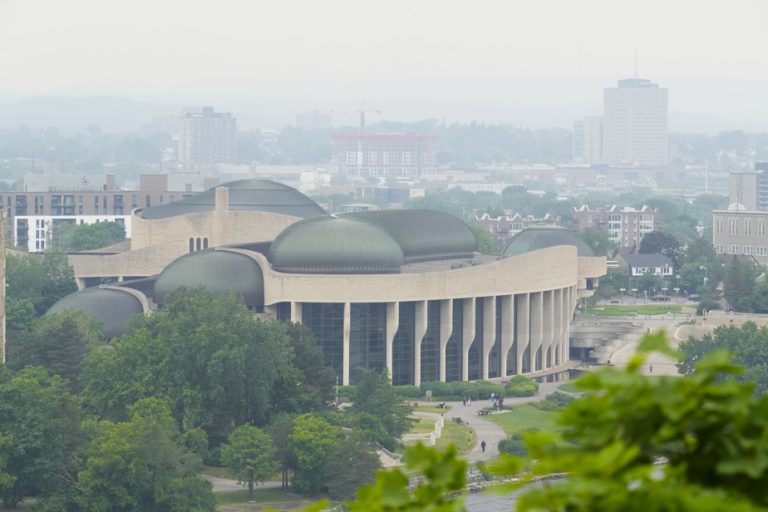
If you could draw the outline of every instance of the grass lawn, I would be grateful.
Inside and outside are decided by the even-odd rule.
[[[429,433],[434,431],[436,420],[430,418],[418,417],[414,417],[417,421],[410,427],[409,433],[417,434],[418,433]]]
[[[683,306],[678,304],[649,304],[647,305],[601,305],[587,308],[586,314],[600,316],[624,316],[647,315],[658,315],[672,313],[678,314],[682,312]]]
[[[440,449],[447,447],[450,443],[456,445],[460,454],[465,454],[475,446],[476,442],[476,438],[475,434],[469,427],[450,421],[446,421],[442,431],[441,436],[436,442],[436,447]]]
[[[287,492],[277,488],[255,488],[253,498],[249,500],[247,490],[230,491],[215,493],[217,504],[216,510],[220,512],[251,511],[263,510],[266,506],[273,507],[279,510],[302,508],[315,501],[293,493]]]
[[[489,415],[485,418],[492,421],[500,426],[505,432],[509,436],[515,433],[519,433],[526,430],[537,429],[543,431],[555,429],[555,422],[558,412],[548,411],[543,411],[525,403],[524,405],[516,406],[509,412]]]

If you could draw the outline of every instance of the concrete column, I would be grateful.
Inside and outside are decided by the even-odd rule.
[[[543,331],[542,354],[542,369],[546,369],[552,366],[554,358],[553,348],[555,321],[553,303],[554,301],[553,296],[554,292],[550,290],[543,293]],[[547,356],[548,352],[550,356],[550,362],[548,366],[547,362]]]
[[[472,297],[463,299],[463,322],[462,345],[462,381],[469,381],[468,355],[470,349],[475,337],[475,314],[476,310],[475,302],[476,298]]]
[[[529,353],[530,359],[530,366],[531,372],[537,371],[535,363],[537,351],[541,348],[543,339],[543,292],[531,293],[530,314],[531,312],[530,341],[531,348]]]
[[[561,291],[561,314],[562,318],[561,337],[561,364],[565,364],[568,358],[568,342],[570,318],[570,307],[569,288],[563,288]]]
[[[440,301],[440,333],[439,356],[439,382],[446,382],[446,350],[447,344],[452,334],[453,326],[453,299],[446,299]]]
[[[566,304],[565,313],[566,317],[564,325],[565,331],[563,338],[563,356],[562,360],[566,364],[569,360],[569,349],[570,343],[569,339],[570,335],[570,327],[576,304],[576,286],[571,286],[565,290],[566,295],[565,306]]]
[[[86,282],[85,278],[75,278],[76,284],[78,288],[78,290],[82,290],[86,288]]]
[[[385,354],[386,366],[391,381],[393,373],[393,341],[399,326],[399,302],[391,302],[386,304],[386,327]]]
[[[350,367],[349,363],[350,357],[350,341],[351,319],[351,304],[345,301],[343,309],[343,334],[342,357],[342,363],[343,367],[342,374],[342,384],[346,386],[350,384]]]
[[[291,302],[290,321],[293,323],[302,323],[302,303],[298,302]]]
[[[501,326],[502,328],[500,346],[500,375],[506,378],[508,369],[507,362],[507,358],[514,339],[514,295],[502,296],[501,303]]]
[[[554,294],[553,300],[554,318],[553,351],[553,364],[558,365],[562,363],[562,343],[564,330],[563,329],[563,296],[562,289],[558,289],[553,292]]]
[[[530,344],[530,294],[526,293],[516,296],[518,306],[515,313],[517,317],[517,330],[516,334],[517,346],[516,361],[517,371],[518,375],[523,373],[523,355],[526,349]]]
[[[423,338],[427,330],[428,324],[428,320],[427,311],[428,305],[427,301],[417,301],[415,304],[415,323],[414,346],[414,386],[420,386],[421,382],[421,349]]]
[[[481,365],[481,374],[483,380],[489,380],[489,356],[494,344],[496,335],[496,298],[493,296],[480,299],[484,301],[483,308],[483,344],[481,352],[482,356]]]

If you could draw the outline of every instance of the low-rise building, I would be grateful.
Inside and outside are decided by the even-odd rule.
[[[594,228],[607,233],[610,240],[617,244],[619,248],[628,248],[639,247],[642,238],[648,233],[662,229],[662,217],[658,209],[651,208],[646,205],[639,209],[628,207],[621,208],[615,205],[608,208],[591,209],[588,205],[583,205],[573,210],[573,217],[579,231],[589,228]]]
[[[639,278],[645,275],[652,275],[663,278],[671,278],[674,274],[674,265],[672,260],[665,255],[658,253],[652,254],[628,254],[623,257],[627,265],[628,274],[630,278]]]
[[[539,225],[560,225],[560,217],[554,217],[548,214],[541,218],[535,218],[533,215],[523,216],[518,213],[509,214],[493,217],[488,212],[480,216],[474,215],[474,222],[490,233],[493,234],[497,241],[503,241],[529,227]]]

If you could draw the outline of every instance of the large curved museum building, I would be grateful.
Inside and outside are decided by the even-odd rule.
[[[572,233],[556,226],[529,228],[512,237],[500,255],[478,255],[474,235],[462,220],[441,212],[425,210],[383,210],[330,216],[306,196],[289,187],[265,180],[247,180],[224,185],[181,201],[133,212],[131,242],[107,250],[69,255],[82,290],[62,299],[50,310],[81,309],[104,324],[105,338],[121,336],[131,316],[162,306],[168,294],[176,288],[205,286],[212,291],[237,294],[257,316],[302,323],[313,332],[324,353],[326,363],[335,370],[344,384],[354,383],[361,369],[389,370],[394,384],[483,379],[564,369],[568,358],[569,325],[578,298],[588,296],[606,267],[605,257],[594,257],[588,246]],[[117,283],[86,287],[107,280]]]

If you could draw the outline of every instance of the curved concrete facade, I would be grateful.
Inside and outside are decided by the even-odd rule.
[[[570,324],[578,299],[591,295],[598,278],[606,273],[605,257],[579,256],[575,245],[557,245],[502,258],[491,256],[441,256],[425,261],[403,264],[389,273],[334,273],[318,271],[290,273],[273,269],[266,246],[301,217],[258,211],[229,211],[226,189],[217,189],[215,210],[147,220],[134,212],[133,238],[129,252],[73,254],[69,257],[82,287],[90,280],[155,276],[176,259],[191,252],[206,249],[239,253],[255,260],[263,273],[263,303],[252,309],[261,316],[304,324],[313,332],[324,353],[325,361],[345,384],[354,384],[362,368],[377,370],[388,369],[394,384],[419,384],[423,382],[500,378],[518,374],[565,371],[568,367]],[[148,280],[139,281],[151,307],[157,303]],[[406,229],[409,221],[418,227],[418,214],[410,221],[407,211],[398,212]],[[235,244],[258,244],[236,247],[221,247]]]

